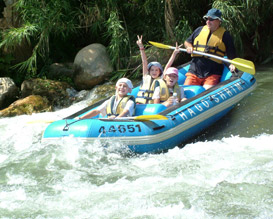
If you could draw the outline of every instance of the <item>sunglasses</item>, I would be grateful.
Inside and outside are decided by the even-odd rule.
[[[203,19],[206,21],[213,21],[218,19],[208,18],[207,17]]]

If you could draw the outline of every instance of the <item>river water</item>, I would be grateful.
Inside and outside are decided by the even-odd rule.
[[[91,145],[86,145],[72,138],[58,141],[49,144],[41,143],[42,133],[48,124],[42,123],[27,123],[34,120],[56,120],[67,116],[87,106],[87,100],[67,108],[54,112],[0,119],[0,218],[139,218],[252,218],[273,218],[273,77],[273,66],[259,66],[256,75],[258,85],[255,91],[241,102],[222,120],[182,147],[177,147],[165,153],[155,154],[131,155],[114,142],[111,147],[106,149],[98,143]]]

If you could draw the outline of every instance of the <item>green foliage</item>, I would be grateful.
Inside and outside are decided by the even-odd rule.
[[[16,28],[12,28],[8,29],[5,31],[3,31],[2,36],[3,38],[1,44],[0,42],[0,47],[4,47],[7,49],[13,49],[18,45],[19,45],[26,39],[28,43],[31,43],[31,37],[36,35],[37,34],[37,30],[36,26],[29,23],[25,23],[20,27]]]
[[[119,18],[118,13],[117,11],[111,11],[109,19],[106,21],[106,25],[108,28],[109,32],[106,32],[105,36],[111,39],[108,48],[109,53],[112,59],[112,64],[116,63],[117,68],[119,69],[121,64],[120,57],[124,56],[122,48],[128,48],[128,37],[125,30],[123,25]]]
[[[10,76],[11,73],[10,68],[11,64],[14,59],[12,55],[8,54],[9,55],[5,55],[1,54],[0,59],[0,77],[6,76]]]
[[[45,61],[49,55],[49,44],[51,35],[55,35],[62,38],[66,38],[71,33],[76,32],[77,14],[73,4],[74,2],[57,0],[53,1],[44,1],[30,0],[26,1],[22,0],[18,0],[15,5],[16,10],[19,12],[22,26],[17,28],[13,28],[3,31],[3,40],[0,45],[0,47],[3,47],[11,51],[18,46],[20,46],[25,40],[33,47],[32,55],[26,60],[14,66],[22,72],[27,71],[27,76],[36,76],[37,72],[37,65],[38,57]]]
[[[0,47],[13,53],[17,47],[26,44],[31,47],[32,52],[28,59],[13,66],[22,72],[23,77],[44,77],[45,66],[55,62],[62,62],[73,61],[76,54],[80,49],[92,43],[100,43],[106,46],[108,52],[114,68],[113,78],[124,76],[137,77],[140,67],[141,59],[136,63],[137,56],[139,52],[136,43],[137,35],[142,35],[145,46],[151,41],[166,43],[173,45],[177,42],[181,45],[196,27],[206,24],[201,17],[212,7],[219,8],[223,13],[223,24],[233,36],[238,53],[242,57],[246,57],[255,61],[263,61],[271,55],[272,47],[272,13],[273,5],[272,0],[201,0],[197,1],[187,0],[131,0],[127,1],[119,0],[94,0],[90,1],[82,0],[18,0],[15,5],[15,9],[20,15],[20,26],[2,31],[2,39],[0,43]],[[11,64],[7,59],[0,61],[5,67]],[[183,59],[188,59],[187,55],[183,54]]]
[[[213,7],[218,8],[223,12],[223,16],[224,20],[223,25],[230,31],[234,38],[235,44],[239,55],[248,57],[257,61],[261,61],[267,58],[270,54],[272,50],[272,45],[273,41],[272,32],[273,24],[272,26],[273,13],[272,15],[273,8],[273,4],[272,0],[230,0],[232,1],[214,0]]]

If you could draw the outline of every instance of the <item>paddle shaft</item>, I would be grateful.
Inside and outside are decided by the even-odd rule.
[[[113,119],[109,118],[90,118],[93,119],[98,119],[102,121],[111,121],[128,120],[142,121],[159,120],[165,120],[169,119],[165,116],[157,114],[153,115],[143,115],[131,117],[118,117]],[[35,121],[26,122],[29,124],[38,123],[51,123],[55,121],[53,120],[37,120]],[[76,119],[75,122],[81,120]],[[65,119],[64,119],[62,120],[67,120]]]
[[[109,118],[99,118],[99,119],[104,121],[111,120],[129,120],[142,121],[159,120],[165,120],[169,119],[165,116],[157,114],[153,115],[143,115],[132,117],[117,117],[113,119]]]
[[[239,58],[234,58],[236,59],[230,60],[225,58],[210,54],[194,50],[193,53],[194,54],[202,55],[204,57],[211,57],[215,59],[221,60],[221,61],[230,63],[232,64],[240,70],[244,72],[245,72],[249,73],[253,75],[255,74],[255,68],[254,63],[248,60],[243,59]],[[149,41],[149,43],[159,48],[168,49],[176,49],[176,47],[171,46],[162,44],[160,43]],[[185,49],[179,48],[180,51],[187,52],[187,50]]]
[[[104,121],[114,121],[129,120],[139,120],[134,117],[117,117],[115,118],[98,118],[99,120]]]
[[[207,53],[205,53],[193,50],[193,54],[203,55],[209,57],[221,60],[225,62],[233,63],[232,62],[234,61],[224,58],[214,55]],[[182,48],[179,48],[180,51],[187,52],[187,50]],[[168,48],[175,50],[176,48],[172,46],[171,46]]]

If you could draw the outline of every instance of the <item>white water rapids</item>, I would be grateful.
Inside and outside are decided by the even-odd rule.
[[[118,145],[113,142],[113,147],[106,149],[99,144],[85,145],[72,138],[57,141],[53,144],[41,143],[42,134],[47,125],[42,123],[28,124],[28,121],[48,119],[55,119],[71,110],[71,108],[53,113],[46,113],[0,120],[0,139],[1,144],[0,153],[0,214],[2,218],[216,218],[273,218],[273,198],[273,135],[264,134],[250,138],[235,136],[218,140],[200,142],[188,144],[183,148],[174,148],[166,153],[158,154],[130,155],[126,153],[122,153]]]
[[[106,148],[98,143],[86,145],[71,137],[48,144],[41,142],[43,132],[48,124],[41,122],[29,124],[30,121],[56,120],[70,115],[86,106],[85,102],[76,104],[68,108],[54,112],[0,119],[0,218],[93,218],[97,219],[114,218],[147,218],[151,219],[166,218],[273,218],[273,150],[272,111],[272,86],[273,76],[270,68],[267,72],[258,74],[259,81],[258,86],[254,94],[242,101],[224,120],[219,122],[194,142],[186,144],[184,148],[175,148],[165,153],[155,154],[132,155],[117,143],[113,142],[111,148]]]

